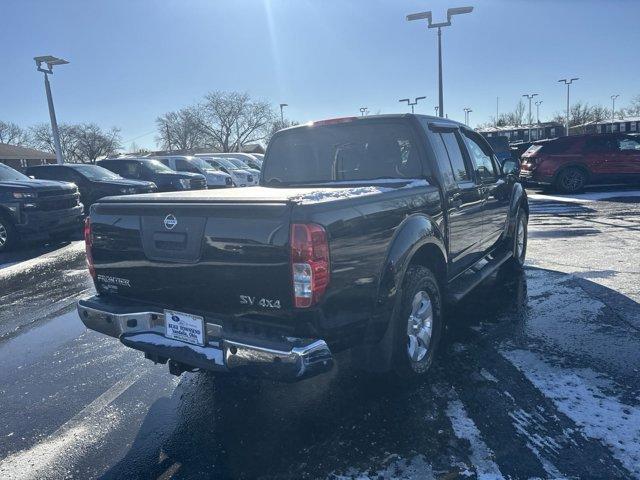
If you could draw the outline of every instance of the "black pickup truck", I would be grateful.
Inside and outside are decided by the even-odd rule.
[[[70,183],[32,179],[21,173],[5,165],[0,164],[0,254],[18,244],[19,240],[26,240],[47,239],[53,236],[60,237],[69,237],[74,233],[80,231],[83,214],[83,208],[77,187]]]
[[[98,295],[78,302],[79,315],[87,327],[119,339],[125,345],[143,352],[148,359],[168,364],[172,374],[199,369],[295,380],[309,377],[332,368],[336,355],[351,355],[356,364],[371,371],[393,371],[410,377],[426,373],[432,363],[444,325],[443,304],[459,300],[499,267],[508,273],[522,267],[526,252],[528,208],[526,193],[511,172],[502,171],[488,143],[475,132],[454,121],[419,115],[387,115],[328,120],[282,130],[275,135],[267,148],[260,185],[254,188],[155,194],[104,199],[93,206],[85,230],[89,266]]]

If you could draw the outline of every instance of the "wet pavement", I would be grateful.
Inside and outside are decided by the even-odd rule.
[[[625,191],[613,196],[606,190],[566,199],[532,192],[528,268],[515,279],[491,278],[448,313],[449,325],[436,366],[427,380],[411,385],[385,377],[360,374],[344,358],[332,372],[294,385],[242,379],[218,378],[202,373],[187,373],[178,378],[169,375],[166,366],[154,365],[112,339],[85,329],[72,308],[74,300],[92,292],[81,243],[31,250],[19,257],[0,259],[0,422],[0,478],[351,478],[621,478],[640,478],[640,192]]]

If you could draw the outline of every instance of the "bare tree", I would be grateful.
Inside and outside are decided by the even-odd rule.
[[[7,122],[0,120],[0,143],[16,145],[20,146],[28,144],[28,132],[24,129],[18,125],[12,122]]]
[[[610,119],[611,115],[610,109],[608,109],[600,105],[591,106],[586,103],[579,101],[570,106],[569,117],[569,128],[589,123],[602,121],[606,119]],[[564,125],[566,120],[566,113],[562,112],[563,113],[556,113],[553,118],[553,121],[560,123]]]
[[[46,123],[40,123],[29,128],[30,144],[33,148],[54,153],[55,153],[55,147],[52,133],[50,125]],[[59,124],[58,127],[63,158],[67,161],[71,161],[76,157],[75,146],[75,126],[66,124]]]
[[[94,123],[84,123],[86,124],[77,125],[75,129],[75,145],[76,161],[79,163],[94,163],[99,158],[113,153],[121,147],[120,129],[114,127],[106,131]]]
[[[104,132],[97,124],[86,123],[77,125],[63,124],[59,125],[60,140],[63,157],[67,162],[76,163],[95,163],[96,159],[114,152],[121,147],[119,131],[116,127]],[[30,130],[32,146],[45,151],[55,152],[55,148],[51,129],[48,124],[43,123],[33,126]]]
[[[624,109],[624,115],[627,116],[640,116],[640,95],[635,95],[631,101],[630,105]]]
[[[158,130],[156,141],[161,148],[165,150],[187,150],[202,146],[202,133],[200,128],[199,117],[194,107],[189,107],[173,112],[169,112],[157,118],[156,123]]]
[[[264,143],[268,143],[275,133],[285,128],[298,125],[300,123],[295,121],[291,121],[287,119],[284,119],[284,123],[281,119],[275,119],[272,123],[268,135],[264,139]]]
[[[234,150],[241,150],[244,145],[261,141],[268,136],[275,116],[271,105],[263,101],[252,100],[247,93],[231,92],[220,92],[216,91],[207,95],[204,102],[195,108],[196,116],[204,147],[211,147],[226,152]]]

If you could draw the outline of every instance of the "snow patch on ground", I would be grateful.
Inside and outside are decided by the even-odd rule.
[[[368,470],[363,472],[358,471],[352,468],[347,470],[344,474],[339,475],[333,474],[328,477],[332,480],[423,480],[435,480],[435,476],[431,466],[422,454],[410,459],[397,459],[393,461],[385,468],[375,471]]]
[[[84,242],[77,241],[58,249],[28,260],[14,262],[10,262],[5,264],[0,264],[0,278],[6,278],[39,265],[45,265],[53,263],[58,260],[63,256],[79,252],[84,250]]]
[[[498,383],[498,379],[487,370],[483,368],[480,371],[480,375],[487,380],[494,383]]]
[[[602,392],[596,381],[598,376],[595,372],[584,370],[579,371],[561,368],[547,363],[541,355],[525,350],[500,350],[501,354],[518,368],[544,395],[552,400],[558,410],[569,417],[582,431],[586,436],[598,440],[610,449],[615,458],[636,477],[640,477],[640,407],[628,405]]]
[[[640,197],[640,190],[622,190],[620,191],[590,192],[581,194],[567,195],[550,195],[533,193],[528,194],[528,198],[534,200],[539,200],[556,201],[574,203],[585,203],[613,198],[625,197]]]
[[[471,449],[471,453],[469,457],[475,468],[478,480],[496,480],[504,478],[498,467],[493,460],[494,454],[485,443],[481,436],[481,434],[474,422],[468,415],[462,403],[458,398],[450,401],[447,407],[446,413],[451,422],[455,435],[459,438],[469,441]]]
[[[364,196],[374,195],[385,192],[397,190],[397,188],[374,185],[346,188],[324,188],[310,191],[291,198],[291,201],[305,204],[318,203],[349,198],[354,198]],[[429,185],[426,180],[412,180],[399,188],[410,188]],[[393,183],[402,183],[403,179],[394,179]],[[392,183],[388,181],[384,183]]]

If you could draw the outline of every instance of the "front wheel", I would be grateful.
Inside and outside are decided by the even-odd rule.
[[[563,170],[558,174],[555,185],[558,190],[563,193],[576,193],[582,190],[587,185],[587,174],[580,168],[571,167]]]
[[[396,331],[396,341],[394,355],[395,370],[401,377],[413,377],[425,375],[433,363],[442,330],[442,307],[440,288],[436,278],[428,268],[421,266],[410,266],[406,273],[403,285],[401,303],[393,320]]]
[[[17,233],[12,223],[4,217],[5,216],[0,215],[0,253],[8,251],[15,243],[17,239]]]

